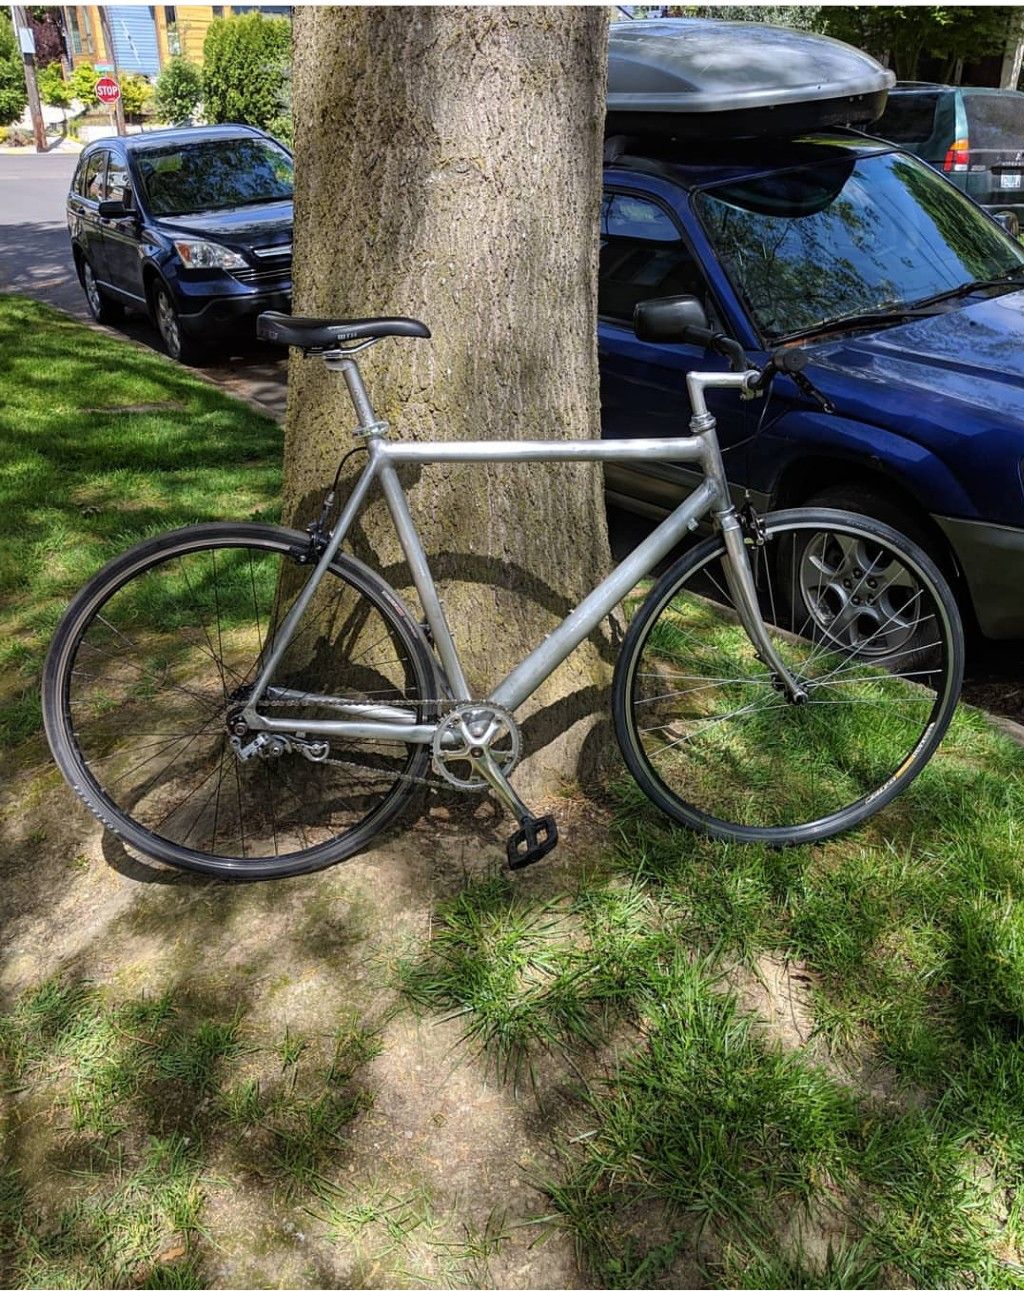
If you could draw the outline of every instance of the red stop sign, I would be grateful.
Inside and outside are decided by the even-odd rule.
[[[119,84],[113,77],[103,76],[98,79],[95,85],[95,92],[100,102],[109,105],[115,104],[121,98],[121,92]]]

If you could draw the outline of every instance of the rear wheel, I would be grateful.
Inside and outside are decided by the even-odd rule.
[[[52,752],[67,780],[101,821],[141,852],[173,865],[233,879],[273,878],[314,870],[346,858],[365,847],[405,805],[427,767],[429,752],[424,745],[300,738],[252,749],[256,732],[247,733],[241,715],[274,632],[307,580],[306,536],[269,526],[212,524],[164,534],[127,552],[102,570],[72,602],[51,645],[43,681],[44,718]],[[432,713],[433,672],[428,647],[396,595],[358,561],[339,556],[315,594],[259,708],[266,715],[338,720],[340,715],[323,697],[342,696],[356,704],[388,703],[424,716]]]
[[[124,307],[104,293],[98,282],[90,262],[83,257],[81,264],[81,280],[89,311],[95,321],[106,324],[122,321],[124,315]]]
[[[725,578],[725,548],[717,535],[688,552],[660,580],[632,618],[616,668],[613,703],[617,735],[629,768],[650,799],[676,820],[720,838],[779,845],[818,841],[863,822],[909,785],[934,752],[954,712],[963,670],[963,638],[954,600],[942,576],[925,554],[895,531],[868,518],[827,510],[795,510],[766,516],[764,547],[748,546],[763,618],[784,661],[806,689],[806,702],[793,703],[757,656],[737,617]]]

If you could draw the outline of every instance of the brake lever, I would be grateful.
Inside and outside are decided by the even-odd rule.
[[[804,371],[807,364],[807,356],[801,349],[785,349],[776,351],[762,370],[756,380],[751,383],[751,391],[756,394],[764,393],[775,374],[782,372],[789,376],[801,392],[816,402],[824,412],[831,415],[836,411],[835,406],[830,399],[818,389]]]
[[[793,372],[789,374],[794,382],[803,393],[814,400],[826,414],[834,414],[836,410],[835,406],[830,399],[817,389],[809,378],[803,372]]]

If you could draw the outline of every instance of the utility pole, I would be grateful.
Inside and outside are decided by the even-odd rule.
[[[47,148],[44,123],[35,75],[34,38],[25,7],[13,5],[12,12],[15,34],[22,52],[28,102],[34,137],[37,152],[45,152]]]
[[[107,5],[101,5],[99,9],[102,33],[108,56],[112,65],[114,78],[120,83],[120,79],[116,53]],[[119,97],[114,106],[116,133],[122,136],[126,134],[123,99]]]

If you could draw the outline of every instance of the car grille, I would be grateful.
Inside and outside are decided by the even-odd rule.
[[[291,275],[291,264],[290,259],[286,264],[265,268],[248,267],[231,270],[232,274],[238,281],[249,284],[270,284],[288,280]]]

